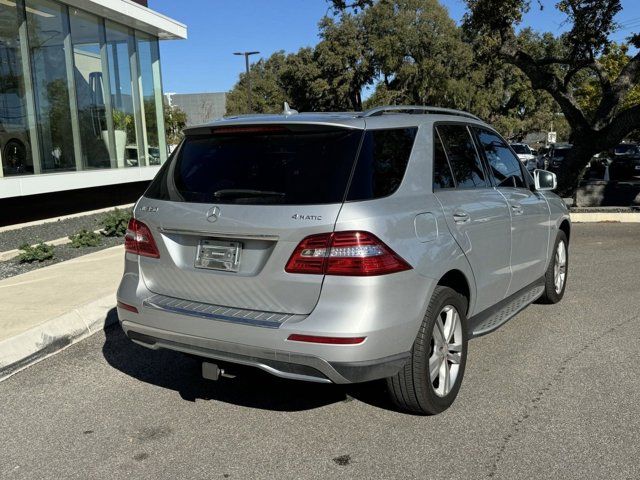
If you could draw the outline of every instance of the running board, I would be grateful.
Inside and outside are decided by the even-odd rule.
[[[545,287],[544,276],[541,279],[511,295],[495,305],[476,315],[469,320],[469,338],[475,338],[487,334],[499,328],[518,313],[541,296]]]

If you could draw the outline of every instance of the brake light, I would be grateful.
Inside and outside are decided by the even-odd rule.
[[[125,234],[125,251],[138,255],[154,258],[159,258],[160,256],[159,252],[149,227],[142,222],[132,217],[129,222],[127,230]]]
[[[295,273],[318,274],[349,276],[370,276],[394,273],[413,268],[379,239],[371,233],[359,231],[346,231],[313,235],[307,237],[300,242],[294,251],[285,268],[286,273]]]
[[[222,134],[232,134],[255,133],[261,134],[262,133],[281,133],[286,132],[289,130],[282,126],[256,125],[258,126],[243,126],[221,127],[212,129],[211,133],[215,135]]]

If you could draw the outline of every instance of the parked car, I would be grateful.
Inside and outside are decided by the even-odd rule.
[[[119,319],[126,335],[137,344],[154,349],[170,349],[201,357],[204,378],[216,379],[235,364],[250,365],[287,379],[343,384],[386,378],[392,400],[403,410],[433,415],[449,407],[457,396],[465,370],[468,340],[492,332],[532,302],[557,303],[565,292],[571,224],[565,202],[550,191],[556,186],[555,174],[537,169],[531,177],[506,142],[492,127],[466,112],[426,107],[382,107],[359,113],[261,115],[236,117],[185,129],[185,137],[136,204],[125,239],[125,271],[117,293]]]
[[[594,155],[591,159],[589,165],[588,174],[590,178],[597,179],[603,179],[606,177],[607,169],[611,163],[611,159],[607,152],[601,152]]]
[[[637,144],[629,143],[619,144],[614,150],[613,154],[610,158],[609,169],[609,176],[611,180],[625,180],[630,179],[635,176],[640,176],[640,148]]]
[[[549,171],[554,172],[559,172],[562,166],[563,162],[572,149],[572,145],[568,144],[552,144],[547,155],[547,163]]]
[[[548,154],[550,150],[550,146],[543,146],[538,149],[536,157],[538,168],[543,169],[548,169]]]
[[[512,143],[510,145],[520,160],[530,172],[539,167],[535,156],[529,145],[522,143]]]

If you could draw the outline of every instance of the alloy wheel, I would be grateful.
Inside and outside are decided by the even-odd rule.
[[[563,289],[566,277],[567,259],[567,254],[565,242],[561,241],[558,244],[555,254],[554,273],[554,283],[555,291],[558,295]]]
[[[436,395],[443,397],[449,394],[457,379],[460,367],[462,352],[462,326],[459,313],[453,305],[445,305],[438,315],[434,323],[431,342],[431,353],[429,359],[429,374],[431,384]]]

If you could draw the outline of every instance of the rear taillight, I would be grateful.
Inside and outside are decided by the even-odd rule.
[[[285,268],[285,272],[292,273],[321,274],[351,276],[370,276],[388,274],[411,269],[410,265],[393,251],[379,239],[371,233],[359,231],[346,231],[313,235],[307,237],[301,241],[294,251]]]
[[[131,218],[125,235],[125,251],[128,252],[139,255],[154,258],[159,258],[160,256],[159,252],[149,227],[140,221],[133,218]]]

